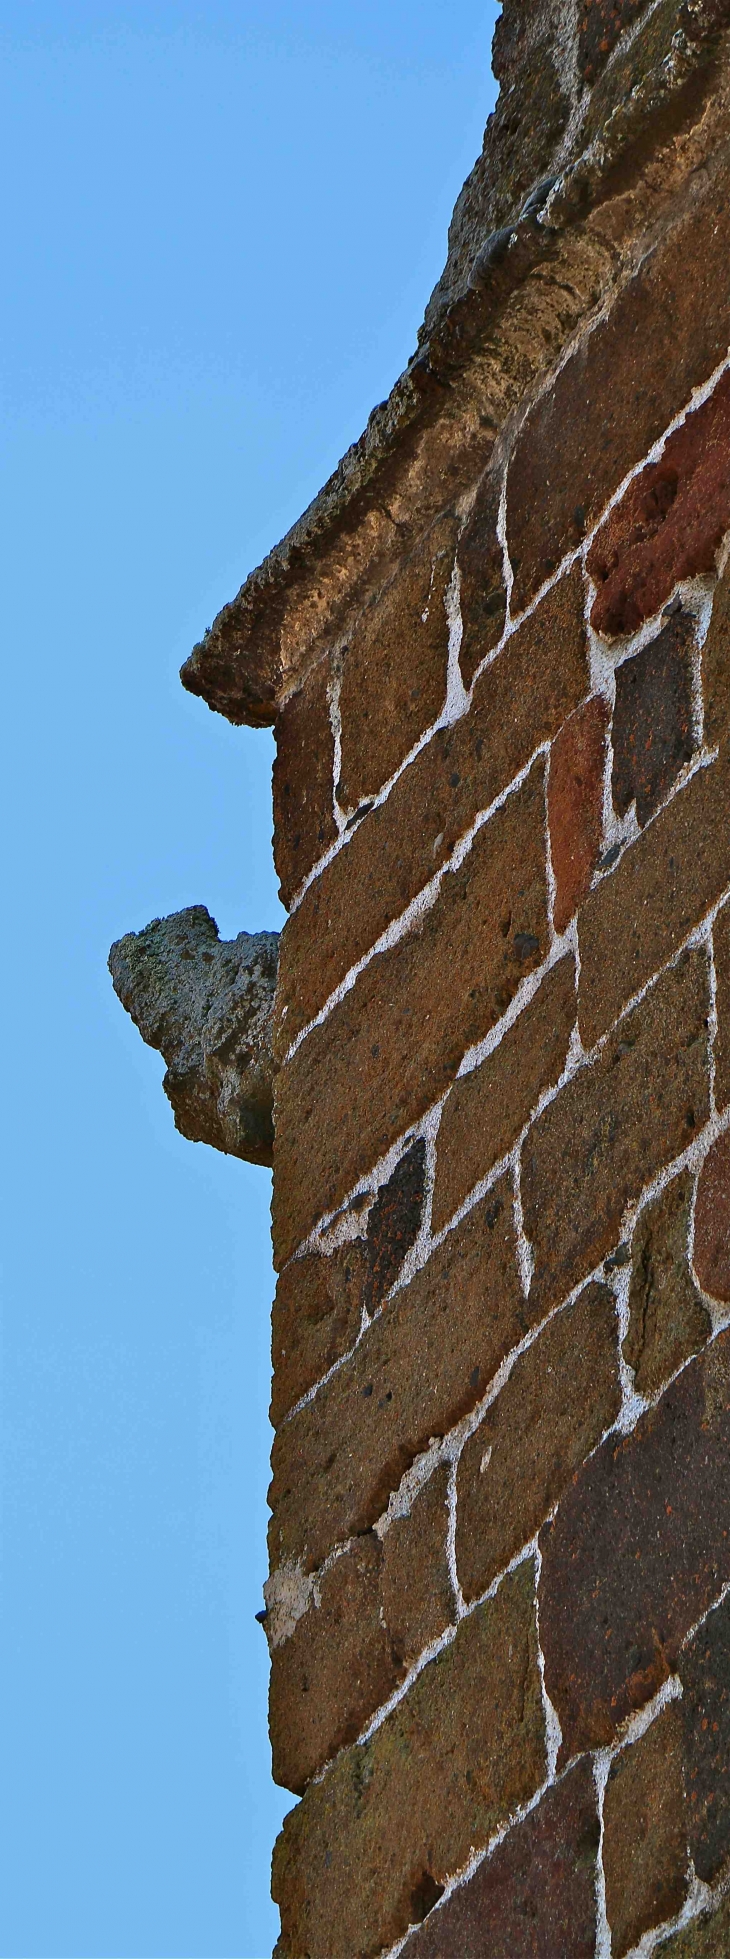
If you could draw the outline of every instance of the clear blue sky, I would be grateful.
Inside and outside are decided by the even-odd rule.
[[[176,670],[219,606],[306,504],[402,368],[443,257],[449,210],[477,152],[494,90],[488,62],[495,7],[484,0],[289,1],[0,1],[3,316],[2,573],[4,695],[3,828],[9,871],[4,909],[4,1257],[1,1366],[0,1935],[2,1959],[268,1959],[278,1928],[268,1897],[270,1847],[289,1799],[272,1785],[266,1726],[267,1647],[255,1620],[265,1571],[270,1275],[268,1174],[178,1139],[160,1085],[162,1069],[115,1002],[104,964],[111,939],[190,902],[205,901],[225,934],[280,924],[270,849],[270,735],[234,729],[181,691]]]

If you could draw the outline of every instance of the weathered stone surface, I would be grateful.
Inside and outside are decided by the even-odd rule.
[[[725,903],[720,909],[715,920],[713,930],[713,942],[716,989],[717,1030],[714,1043],[715,1077],[715,1096],[718,1109],[723,1111],[730,1101],[730,904]]]
[[[499,477],[487,473],[480,484],[472,512],[459,541],[457,560],[460,577],[460,603],[463,632],[459,658],[464,685],[469,689],[478,665],[498,642],[505,623],[506,607],[502,549],[497,532],[500,491]]]
[[[240,934],[231,942],[219,940],[218,927],[204,906],[192,906],[120,939],[110,948],[109,967],[116,992],[147,1043],[162,1053],[168,1068],[162,1084],[173,1108],[176,1126],[182,1135],[259,1164],[271,1165],[273,1138],[272,1108],[273,1090],[272,1019],[278,956],[278,933]]]
[[[723,1303],[730,1303],[730,1133],[726,1133],[710,1149],[703,1165],[698,1184],[695,1212],[694,1268],[703,1290]]]
[[[377,1537],[372,1532],[363,1537],[320,1578],[313,1603],[298,1621],[291,1637],[272,1650],[269,1716],[273,1780],[300,1794],[313,1774],[344,1745],[354,1742],[369,1715],[388,1698],[405,1671],[382,1619],[380,1591],[382,1548]]]
[[[726,1959],[730,1948],[730,1899],[726,1898],[715,1912],[699,1917],[685,1929],[663,1942],[655,1949],[662,1959]]]
[[[692,680],[692,651],[694,644],[694,621],[681,611],[671,618],[655,639],[618,667],[616,675],[616,696],[612,727],[613,764],[612,789],[614,808],[623,817],[635,802],[637,819],[642,826],[663,800],[694,751]]]
[[[394,1519],[383,1538],[383,1560],[381,1590],[383,1616],[396,1653],[408,1667],[424,1649],[454,1619],[455,1607],[447,1553],[449,1467],[447,1463],[438,1467],[413,1500],[409,1514]]]
[[[566,1059],[571,1032],[576,1020],[575,967],[571,956],[563,959],[546,975],[533,999],[489,1057],[470,1074],[458,1079],[445,1104],[437,1138],[437,1158],[432,1217],[434,1231],[438,1231],[475,1185],[513,1145],[543,1090],[558,1080]]]
[[[362,800],[376,793],[442,709],[446,692],[449,627],[444,603],[454,568],[457,528],[454,516],[440,518],[385,591],[369,605],[352,632],[344,655],[339,707],[342,725],[341,774],[337,792],[341,807],[354,810]]]
[[[356,1240],[326,1257],[315,1253],[292,1261],[278,1278],[272,1314],[272,1350],[273,1372],[270,1418],[275,1427],[299,1399],[312,1388],[356,1341],[361,1324],[363,1300],[369,1276],[365,1245]]]
[[[274,1851],[273,1894],[282,1911],[282,1935],[276,1950],[281,1959],[373,1959],[436,1901],[447,1879],[539,1785],[545,1771],[544,1727],[534,1623],[534,1568],[530,1561],[504,1582],[496,1597],[462,1623],[453,1643],[422,1672],[407,1695],[364,1747],[350,1750],[287,1817]]]
[[[704,709],[704,735],[709,747],[725,739],[730,729],[730,565],[716,585],[710,621],[701,656]]]
[[[598,589],[590,619],[596,631],[608,637],[633,631],[661,607],[678,581],[714,571],[716,553],[730,522],[730,463],[727,458],[730,435],[730,376],[724,375],[706,402],[687,416],[683,425],[668,439],[659,462],[649,464],[632,482],[597,534],[586,562]]]
[[[419,1230],[425,1190],[426,1147],[423,1139],[417,1139],[402,1155],[390,1177],[380,1188],[369,1212],[366,1239],[369,1272],[365,1303],[370,1310],[376,1308],[395,1280],[406,1255],[414,1243]]]
[[[385,804],[373,810],[353,833],[349,842],[311,886],[282,933],[274,1041],[281,1054],[322,1006],[348,971],[441,867],[480,810],[487,809],[543,742],[551,740],[589,686],[581,577],[578,569],[552,589],[476,683],[470,714],[436,735],[396,782]]]
[[[537,1318],[593,1269],[619,1239],[624,1205],[636,1198],[647,1181],[692,1141],[709,1114],[707,1023],[709,1000],[707,965],[703,953],[694,951],[663,975],[639,1005],[621,1021],[593,1065],[579,1069],[534,1124],[523,1145],[522,1192],[525,1227],[536,1260],[531,1292]]]
[[[648,1398],[658,1393],[678,1367],[705,1344],[711,1332],[711,1319],[694,1284],[688,1265],[688,1234],[693,1188],[691,1172],[682,1172],[642,1211],[634,1234],[629,1304],[629,1326],[623,1345],[624,1358],[634,1370],[637,1390]]]
[[[515,573],[513,606],[523,606],[598,518],[605,503],[630,468],[641,460],[700,382],[707,378],[724,354],[730,337],[730,296],[715,270],[730,248],[730,204],[721,170],[674,228],[650,250],[608,314],[579,345],[525,419],[508,472],[508,546]]]
[[[527,1352],[516,1361],[512,1374],[465,1447],[458,1467],[456,1553],[459,1579],[466,1599],[478,1597],[523,1545],[530,1540],[602,1434],[615,1421],[621,1403],[615,1300],[607,1288],[591,1284],[570,1307],[559,1313]]]
[[[563,1498],[555,1520],[542,1534],[543,1565],[540,1592],[540,1625],[548,1691],[559,1714],[563,1735],[562,1760],[583,1748],[610,1742],[627,1713],[648,1701],[676,1666],[682,1641],[730,1579],[730,1483],[726,1471],[730,1432],[730,1344],[725,1333],[686,1369],[626,1439],[608,1439],[579,1474]]]
[[[617,1017],[628,1000],[662,967],[720,896],[730,879],[730,757],[721,754],[717,761],[698,771],[587,897],[579,920],[580,968],[578,1018],[583,1044],[589,1049]]]
[[[545,957],[548,936],[542,766],[539,758],[526,782],[480,830],[460,868],[446,874],[435,904],[402,940],[370,962],[347,995],[301,1045],[277,1076],[275,1121],[278,1126],[273,1211],[275,1262],[284,1262],[323,1214],[336,1208],[358,1180],[453,1080],[466,1049],[484,1036],[505,1011],[525,975]]]
[[[332,662],[325,659],[306,677],[300,689],[291,695],[278,714],[276,724],[276,756],[273,769],[274,854],[282,902],[288,907],[298,887],[337,834],[333,803],[334,747],[328,692],[332,679]]]
[[[553,873],[555,878],[554,922],[557,931],[562,932],[586,895],[600,855],[603,823],[603,785],[608,717],[608,706],[602,696],[595,696],[580,707],[567,721],[552,746],[548,784],[548,815]]]
[[[684,1689],[682,1716],[684,1732],[685,1777],[689,1802],[690,1846],[697,1875],[707,1884],[714,1884],[724,1872],[730,1857],[730,1600],[726,1600],[709,1615],[680,1659],[679,1670]]]
[[[583,0],[579,15],[578,42],[581,70],[584,81],[593,82],[605,63],[622,32],[642,10],[645,0]]]
[[[520,1340],[529,1323],[519,1287],[509,1184],[505,1179],[463,1221],[367,1331],[355,1353],[277,1435],[272,1456],[274,1475],[270,1496],[273,1513],[269,1536],[272,1567],[301,1556],[310,1568],[318,1567],[335,1544],[369,1528],[382,1512],[406,1469],[432,1437],[443,1434],[480,1399],[505,1354]]]
[[[674,1917],[685,1900],[689,1878],[687,1823],[682,1760],[682,1716],[676,1704],[670,1705],[640,1738],[615,1758],[605,1791],[603,1855],[607,1915],[611,1930],[611,1959],[621,1959],[646,1932]]]
[[[595,1871],[599,1830],[591,1763],[582,1762],[557,1786],[548,1791],[534,1810],[504,1838],[492,1855],[413,1938],[409,1947],[414,1959],[593,1959],[596,1934]]]

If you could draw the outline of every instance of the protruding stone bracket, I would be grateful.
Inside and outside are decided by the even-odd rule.
[[[162,1053],[168,1068],[163,1081],[181,1135],[258,1164],[271,1166],[273,1138],[273,1067],[271,1028],[278,959],[278,933],[239,934],[233,941],[221,941],[216,923],[201,904],[152,922],[141,932],[127,934],[111,947],[109,967],[116,992],[147,1043]]]

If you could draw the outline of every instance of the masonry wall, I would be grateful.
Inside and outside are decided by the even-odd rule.
[[[467,485],[444,483],[443,506],[401,554],[385,585],[315,646],[278,713],[274,844],[288,918],[282,937],[275,1014],[274,1441],[267,1628],[272,1654],[271,1727],[275,1777],[303,1799],[289,1814],[273,1860],[283,1959],[584,1957],[661,1951],[674,1959],[730,1953],[730,1262],[730,254],[728,76],[719,59],[710,90],[650,142],[582,223],[602,268],[579,312],[518,389]]]

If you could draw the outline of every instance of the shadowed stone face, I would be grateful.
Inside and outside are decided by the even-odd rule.
[[[120,939],[111,947],[109,966],[115,991],[145,1040],[163,1054],[167,1067],[163,1085],[174,1110],[176,1128],[189,1140],[206,1142],[222,1151],[262,1165],[271,1165],[273,1140],[271,1023],[278,962],[278,933],[240,934],[232,941],[220,941],[217,925],[204,906],[192,906]]]

